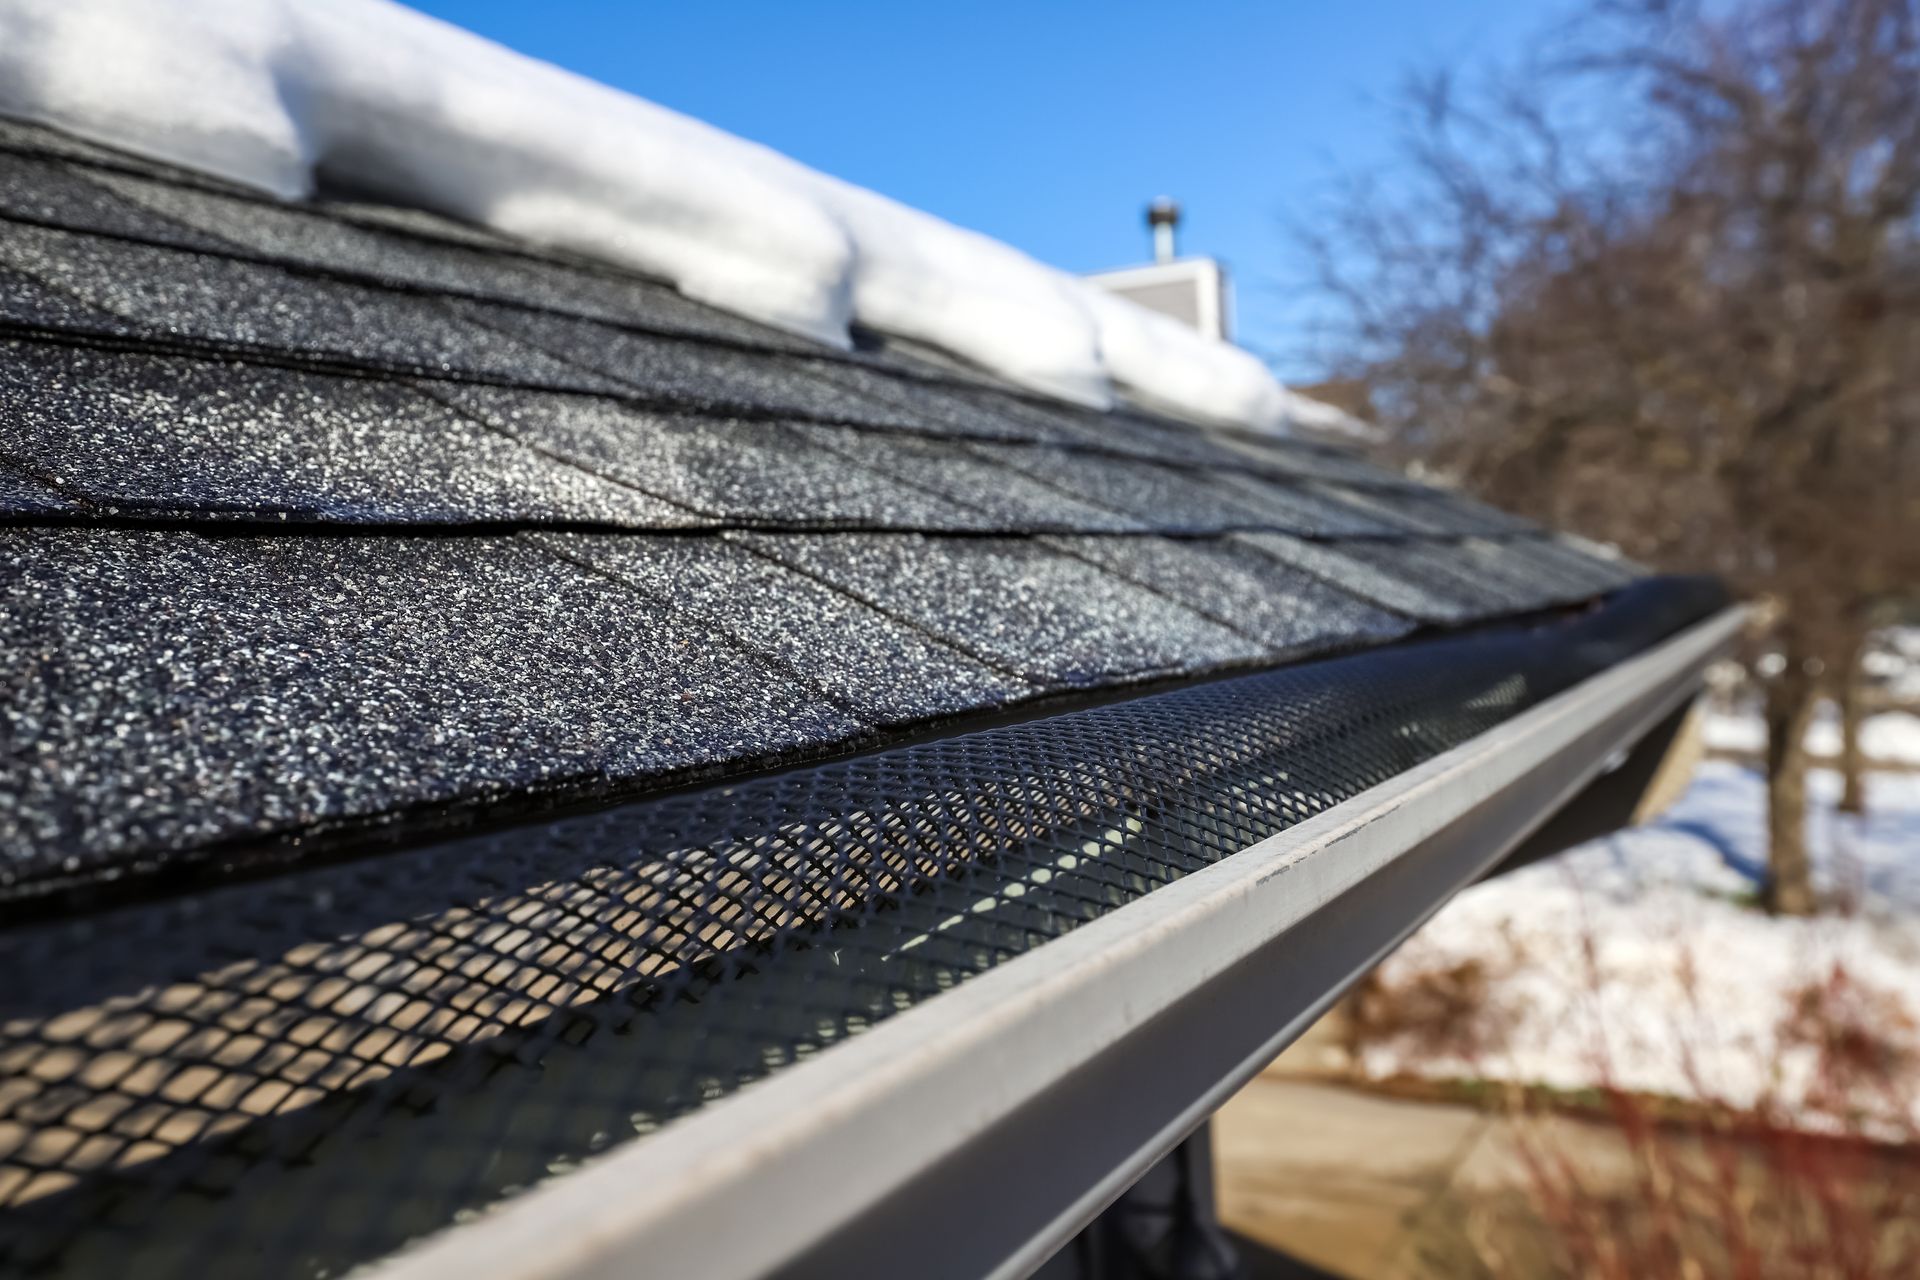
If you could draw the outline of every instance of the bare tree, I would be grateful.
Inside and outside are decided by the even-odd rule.
[[[1848,690],[1874,608],[1920,578],[1920,0],[1591,0],[1583,16],[1549,35],[1517,74],[1493,75],[1467,92],[1448,74],[1418,78],[1406,89],[1404,164],[1351,185],[1307,239],[1335,317],[1332,375],[1363,381],[1402,452],[1507,506],[1610,542],[1658,568],[1716,573],[1765,606],[1771,908],[1797,914],[1814,908],[1805,844],[1804,733],[1821,697]]]
[[[1857,639],[1857,644],[1846,665],[1836,676],[1836,698],[1839,714],[1839,753],[1835,763],[1842,780],[1842,791],[1836,807],[1842,812],[1858,815],[1866,811],[1866,761],[1862,740],[1864,724],[1869,712],[1867,704],[1867,685],[1864,661],[1873,639],[1872,630],[1863,629]]]

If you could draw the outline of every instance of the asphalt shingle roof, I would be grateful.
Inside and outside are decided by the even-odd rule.
[[[1050,403],[911,350],[838,352],[719,313],[641,277],[536,252],[424,213],[335,204],[281,205],[21,124],[0,125],[0,879],[18,888],[205,858],[343,825],[351,829],[644,789],[882,743],[945,719],[1066,695],[1383,644],[1429,624],[1461,625],[1593,598],[1635,575],[1520,521],[1321,446],[1204,431],[1135,411],[1103,414]]]

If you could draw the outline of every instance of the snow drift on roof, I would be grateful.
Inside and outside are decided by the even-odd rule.
[[[823,175],[770,150],[384,0],[0,0],[0,110],[288,198],[308,196],[324,180],[661,276],[689,295],[737,313],[845,347],[851,322],[945,348],[1025,386],[1079,403],[1107,406],[1115,388],[1187,418],[1282,430],[1294,399],[1252,355],[1146,312],[988,238]]]

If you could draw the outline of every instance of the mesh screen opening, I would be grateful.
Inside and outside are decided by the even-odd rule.
[[[1229,679],[718,787],[0,934],[0,966],[15,979],[0,996],[0,1271],[63,1275],[334,1276],[629,1140],[1378,784],[1658,641],[1725,602],[1713,583],[1664,578],[1643,583],[1578,616],[1416,643]]]

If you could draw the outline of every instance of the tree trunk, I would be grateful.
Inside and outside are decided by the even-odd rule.
[[[1764,899],[1768,911],[1784,915],[1811,915],[1816,908],[1806,838],[1806,734],[1818,704],[1819,682],[1808,672],[1805,657],[1790,651],[1785,669],[1767,684],[1766,696],[1769,854],[1769,874]]]
[[[1859,815],[1865,812],[1865,762],[1860,741],[1860,735],[1865,714],[1865,692],[1861,662],[1865,648],[1864,642],[1855,646],[1849,655],[1846,668],[1839,673],[1840,753],[1838,764],[1843,779],[1843,788],[1838,808],[1843,812]]]

